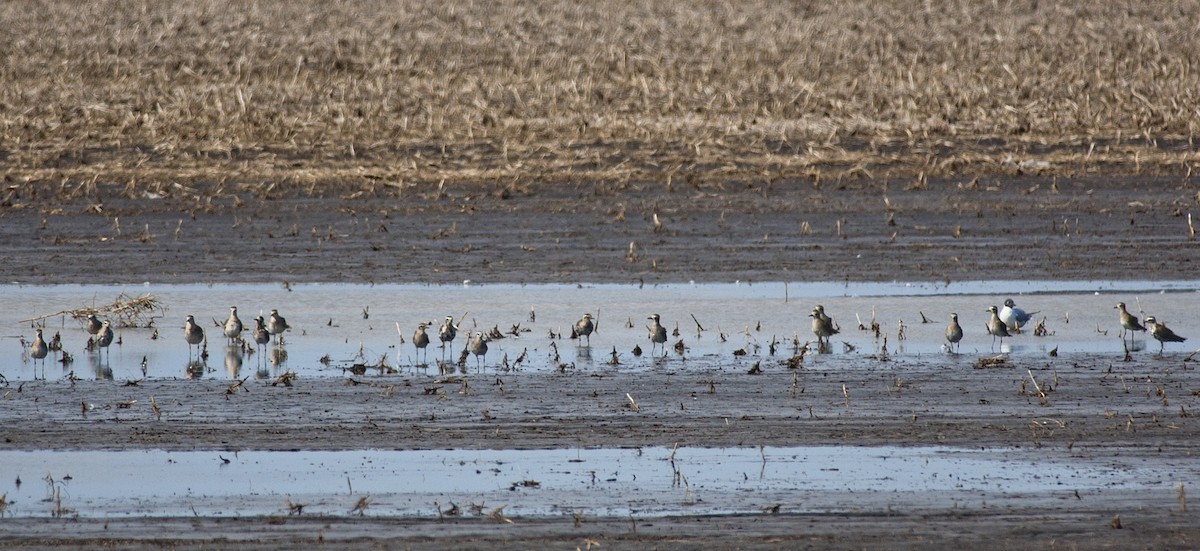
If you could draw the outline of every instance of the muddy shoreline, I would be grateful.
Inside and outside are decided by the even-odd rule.
[[[1031,278],[1080,280],[1183,279],[1194,277],[1197,242],[1189,236],[1187,213],[1196,209],[1200,185],[1173,177],[1066,178],[1022,176],[956,181],[932,181],[922,189],[863,181],[815,185],[804,181],[678,185],[668,192],[660,182],[548,182],[525,185],[515,193],[486,182],[401,190],[356,184],[330,184],[320,198],[285,187],[263,198],[214,185],[197,185],[179,196],[127,197],[117,186],[98,186],[94,196],[56,203],[48,186],[11,187],[0,215],[8,261],[0,266],[0,280],[28,284],[157,282],[161,283],[328,282],[363,283],[503,283],[809,281],[951,281]]]
[[[4,449],[296,450],[387,449],[506,449],[668,446],[699,447],[819,445],[1001,447],[1090,459],[1112,457],[1147,465],[1186,463],[1196,456],[1200,430],[1191,413],[1200,407],[1200,371],[1177,355],[1139,356],[1129,363],[1106,357],[1020,358],[1004,368],[947,368],[943,362],[904,359],[855,370],[810,366],[795,370],[763,360],[764,374],[752,376],[738,360],[670,360],[639,374],[601,370],[542,373],[486,371],[452,378],[415,374],[296,379],[293,388],[252,380],[230,394],[228,381],[150,379],[131,386],[119,381],[28,381],[5,388]],[[43,548],[120,542],[138,548],[203,548],[218,541],[246,549],[321,542],[328,548],[353,548],[366,544],[479,549],[500,545],[584,545],[588,539],[609,548],[771,548],[799,543],[841,549],[876,547],[892,549],[1079,545],[1084,547],[1175,546],[1199,536],[1170,484],[1161,489],[1109,500],[1060,488],[1061,507],[1021,506],[1023,499],[989,510],[956,511],[949,501],[945,508],[796,514],[802,503],[783,503],[780,514],[689,516],[643,519],[588,517],[578,526],[569,518],[511,516],[512,524],[482,517],[409,519],[380,516],[275,516],[257,519],[163,518],[61,520],[23,517],[4,521],[10,528],[0,545]],[[1046,398],[1039,397],[1028,380],[1029,372],[1041,382]],[[1118,516],[1123,529],[1110,527]]]
[[[184,198],[130,199],[114,194],[55,205],[23,187],[0,214],[9,261],[0,266],[0,278],[21,283],[415,282],[440,283],[759,281],[945,281],[1034,278],[1093,280],[1192,278],[1196,243],[1188,238],[1185,213],[1194,208],[1196,185],[1162,178],[1073,181],[1024,177],[981,181],[975,189],[938,181],[925,190],[849,184],[817,188],[797,181],[735,190],[701,186],[664,192],[659,184],[636,183],[621,191],[598,184],[542,184],[506,198],[490,185],[458,185],[436,192],[360,196],[352,185],[338,197],[226,195],[208,204]],[[3,389],[3,449],[296,450],[688,446],[700,447],[800,445],[1012,447],[1100,457],[1107,454],[1161,464],[1196,457],[1199,374],[1178,352],[1161,357],[1139,353],[1132,362],[1100,355],[1020,359],[996,370],[905,358],[844,370],[835,364],[791,370],[763,357],[763,375],[748,375],[749,362],[723,359],[673,360],[639,373],[600,370],[468,374],[466,381],[421,374],[298,379],[291,389],[255,379],[228,396],[229,381],[151,378],[129,387],[122,381],[16,381]],[[1064,497],[1061,509],[1020,504],[985,513],[956,511],[951,499],[942,508],[774,515],[680,516],[644,521],[593,517],[577,528],[570,518],[514,517],[513,521],[332,517],[67,519],[7,518],[2,547],[51,548],[114,544],[134,548],[267,548],[313,544],[350,549],[367,545],[480,549],[501,546],[579,546],[598,541],[604,548],[759,549],[805,545],[834,548],[1176,547],[1200,537],[1167,482],[1161,492],[1118,503]],[[1027,382],[1029,373],[1054,387],[1043,404]]]
[[[298,378],[292,388],[253,378],[231,392],[231,381],[150,379],[130,385],[123,381],[55,380],[14,383],[5,388],[5,448],[14,449],[312,450],[381,449],[522,449],[572,447],[696,446],[700,447],[830,445],[1066,446],[1082,449],[1131,448],[1156,453],[1193,453],[1200,426],[1191,421],[1191,409],[1200,409],[1200,377],[1195,364],[1176,354],[1162,358],[1148,357],[1127,363],[1109,357],[1072,358],[1051,362],[1022,358],[998,368],[947,367],[944,362],[913,359],[880,363],[877,369],[846,371],[835,368],[788,369],[781,360],[668,360],[644,373],[569,371],[561,373],[498,373],[494,367],[469,375],[367,375],[342,378]],[[1027,370],[1052,389],[1044,400],[1037,396]],[[766,373],[751,376],[745,370],[758,361]],[[152,396],[160,411],[151,411]]]

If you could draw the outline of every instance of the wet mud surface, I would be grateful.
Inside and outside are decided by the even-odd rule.
[[[1,389],[2,450],[108,450],[241,451],[628,448],[646,447],[933,446],[1013,449],[1083,463],[1115,458],[1177,474],[1130,490],[1090,494],[1065,485],[964,508],[949,490],[886,499],[863,499],[857,507],[809,510],[802,494],[787,495],[755,512],[693,514],[686,508],[654,518],[528,514],[437,516],[431,505],[421,516],[392,515],[368,507],[360,518],[348,502],[338,510],[288,516],[288,510],[242,518],[149,516],[111,519],[75,513],[52,517],[53,503],[38,503],[37,514],[4,517],[0,547],[39,548],[110,545],[128,548],[269,548],[323,543],[326,547],[487,548],[506,547],[748,549],[806,546],[829,548],[1178,548],[1200,539],[1190,495],[1197,479],[1199,376],[1188,345],[1161,356],[1138,350],[1127,363],[1119,352],[1012,355],[1007,364],[980,369],[975,362],[991,353],[899,355],[884,362],[868,353],[807,357],[797,370],[780,364],[787,356],[624,359],[625,366],[503,372],[493,367],[450,376],[422,372],[298,377],[291,387],[252,377],[239,389],[227,378],[150,377],[130,386],[123,380],[15,379]],[[622,190],[598,184],[538,184],[508,195],[492,185],[365,193],[352,185],[323,199],[282,191],[265,199],[221,195],[212,203],[185,198],[124,198],[114,192],[99,201],[48,203],[27,187],[9,194],[0,229],[7,255],[0,278],[21,283],[455,282],[522,283],[733,281],[953,281],[999,279],[1194,279],[1195,241],[1188,240],[1186,213],[1194,209],[1196,186],[1176,180],[1057,180],[1020,177],[976,182],[930,182],[929,189],[808,183],[739,183],[726,189],[641,183]],[[15,491],[13,480],[1,480],[0,493]]]
[[[355,496],[373,494],[367,483],[327,497],[337,510],[290,516],[281,499],[275,512],[252,519],[82,516],[72,521],[49,518],[53,503],[13,503],[35,514],[7,519],[7,544],[56,546],[119,540],[141,545],[201,546],[212,537],[250,548],[315,542],[347,548],[371,542],[418,547],[448,545],[476,548],[512,544],[583,545],[588,538],[607,547],[762,548],[802,542],[838,548],[980,547],[1082,545],[1090,547],[1173,546],[1196,537],[1193,513],[1186,512],[1177,486],[1196,480],[1200,375],[1181,355],[1137,356],[1129,363],[1113,357],[1019,358],[1002,367],[974,368],[975,357],[878,360],[855,358],[856,370],[831,361],[792,369],[775,361],[760,360],[761,374],[749,374],[750,360],[663,360],[648,371],[486,372],[449,376],[411,374],[338,378],[298,378],[292,387],[251,380],[231,392],[228,380],[146,380],[132,386],[110,381],[27,381],[4,388],[4,449],[211,451],[213,466],[246,450],[466,450],[519,449],[679,447],[681,457],[691,448],[814,446],[944,446],[967,449],[1003,449],[1067,465],[1103,464],[1112,469],[1153,468],[1165,473],[1130,489],[1083,488],[1047,477],[1045,487],[992,498],[960,495],[954,483],[913,493],[782,492],[761,503],[762,511],[689,515],[685,499],[670,493],[657,499],[676,503],[679,513],[651,518],[591,516],[583,504],[579,526],[571,513],[523,515],[519,506],[494,519],[482,511],[437,519],[435,505],[422,503],[419,515],[388,515],[383,494],[363,518],[350,513]],[[719,504],[737,493],[695,490],[696,497]],[[823,500],[837,495],[847,506],[811,508]],[[86,465],[54,476],[91,477]],[[589,503],[584,490],[573,502]],[[25,484],[42,484],[32,474]],[[1123,529],[1110,527],[1118,516]]]
[[[732,181],[720,183],[600,182],[554,181],[511,186],[486,183],[396,188],[368,183],[329,184],[316,189],[283,184],[262,188],[227,188],[218,184],[167,187],[154,194],[129,194],[123,185],[97,184],[94,196],[67,200],[48,183],[9,188],[0,211],[0,238],[8,258],[0,267],[0,281],[28,283],[233,283],[237,282],[456,283],[463,281],[521,283],[736,281],[943,281],[1006,279],[1188,279],[1194,277],[1197,242],[1189,237],[1186,215],[1197,207],[1198,184],[1175,177],[1004,177],[932,181],[918,187],[909,182]]]

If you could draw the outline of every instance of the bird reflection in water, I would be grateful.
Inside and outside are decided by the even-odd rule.
[[[285,367],[288,359],[288,353],[286,349],[280,346],[274,348],[269,351],[269,359],[272,367],[277,371],[282,367]]]
[[[224,363],[225,369],[230,379],[239,379],[240,371],[243,362],[241,350],[241,346],[237,344],[225,346]]]
[[[90,362],[97,380],[114,380],[114,374],[112,369],[106,356],[101,354],[95,354],[90,356]]]
[[[189,360],[185,367],[185,378],[194,380],[202,378],[207,370],[207,367],[203,360],[197,360]]]
[[[581,346],[576,348],[576,361],[583,365],[591,365],[593,362],[592,348],[590,346]]]

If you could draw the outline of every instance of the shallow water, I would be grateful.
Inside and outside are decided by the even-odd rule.
[[[1023,503],[1060,500],[1076,491],[1091,498],[1146,491],[1171,499],[1176,481],[1195,478],[1200,472],[1195,462],[1156,462],[1152,468],[1120,458],[1099,459],[1047,450],[1034,453],[1010,448],[968,449],[941,447],[828,447],[583,449],[476,451],[450,450],[416,451],[361,450],[330,452],[178,452],[0,451],[0,463],[11,516],[30,517],[49,516],[58,503],[82,517],[159,516],[249,516],[287,513],[286,502],[306,505],[304,513],[347,514],[361,496],[369,496],[368,515],[435,517],[435,501],[444,510],[456,503],[468,517],[473,504],[486,513],[504,504],[504,515],[535,516],[572,514],[649,517],[687,512],[691,514],[756,513],[777,503],[788,513],[923,507],[933,504],[971,509],[1017,500]]]
[[[1123,300],[1135,314],[1140,306],[1184,336],[1200,335],[1200,325],[1195,318],[1200,281],[1130,282],[1071,282],[999,281],[940,284],[820,283],[790,284],[775,283],[687,284],[638,287],[625,285],[294,285],[289,289],[276,285],[5,286],[0,295],[0,373],[10,381],[73,376],[99,379],[272,377],[290,369],[302,377],[343,376],[352,364],[384,364],[405,373],[427,362],[437,372],[436,328],[426,362],[407,342],[419,322],[439,324],[445,316],[463,317],[462,330],[509,330],[517,323],[525,333],[492,342],[482,363],[468,357],[467,370],[493,370],[527,352],[523,370],[551,370],[563,364],[586,370],[641,371],[661,365],[719,364],[741,348],[750,359],[768,359],[770,343],[777,343],[775,358],[788,358],[795,343],[813,340],[807,315],[813,305],[821,302],[842,328],[829,352],[812,359],[847,369],[856,369],[855,358],[878,353],[883,342],[856,327],[877,319],[892,358],[959,362],[1002,351],[1018,355],[1044,355],[1056,347],[1061,356],[1080,353],[1124,355],[1114,304]],[[164,306],[156,340],[151,329],[118,329],[119,343],[100,353],[85,351],[87,336],[79,322],[59,315],[45,320],[47,339],[58,331],[75,362],[64,365],[56,353],[42,365],[24,357],[20,339],[33,340],[31,316],[110,302],[123,291],[130,295],[153,294]],[[252,317],[277,307],[293,327],[283,347],[248,355],[226,347],[216,322],[225,320],[230,305],[237,305],[244,324],[253,327]],[[995,346],[985,331],[986,307],[1009,298],[1044,321],[1051,335],[1037,338],[1028,331]],[[667,344],[682,341],[687,348],[682,356],[669,349],[665,358],[651,360],[646,330],[650,313],[660,313],[667,331],[680,330]],[[193,360],[182,337],[182,322],[193,313],[209,335],[207,360]],[[946,358],[942,335],[950,312],[958,312],[966,334],[959,358]],[[568,338],[573,324],[586,310],[598,315],[599,328],[588,347]],[[1134,353],[1157,352],[1158,343],[1139,333]],[[456,358],[466,339],[461,332],[447,358]],[[1192,346],[1172,344],[1167,353],[1188,353]],[[608,366],[614,347],[622,365]],[[638,359],[631,353],[636,344],[647,353]],[[903,321],[905,340],[897,338]]]

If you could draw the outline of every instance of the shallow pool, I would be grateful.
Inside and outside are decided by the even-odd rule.
[[[9,516],[36,517],[58,514],[91,517],[154,516],[251,516],[289,513],[291,505],[304,505],[304,514],[349,514],[362,497],[368,497],[367,515],[432,517],[457,505],[462,515],[484,515],[501,506],[505,515],[534,516],[569,514],[651,517],[660,515],[754,513],[778,504],[788,513],[955,506],[969,510],[1019,499],[1025,506],[1040,501],[1052,502],[1080,494],[1093,498],[1149,491],[1170,500],[1177,482],[1195,479],[1200,470],[1194,462],[1179,466],[1162,461],[1146,467],[1121,458],[1091,458],[1050,450],[832,446],[828,447],[568,449],[543,450],[317,451],[284,452],[46,451],[0,451],[0,493],[7,493]]]
[[[524,356],[520,369],[607,369],[615,349],[624,371],[651,369],[656,363],[707,360],[710,365],[741,351],[752,357],[791,356],[795,346],[813,341],[808,314],[814,304],[822,304],[842,328],[826,355],[810,355],[815,366],[825,359],[853,369],[852,358],[879,353],[885,342],[888,355],[913,358],[945,353],[943,332],[950,312],[957,312],[966,334],[961,353],[972,357],[1003,352],[1020,355],[1073,354],[1078,353],[1124,355],[1114,303],[1124,301],[1132,312],[1154,315],[1184,336],[1200,336],[1200,320],[1196,320],[1200,281],[1100,282],[997,281],[942,284],[868,283],[747,283],[645,286],[615,285],[292,285],[251,285],[5,286],[0,294],[0,372],[8,381],[65,377],[127,379],[273,377],[290,370],[302,376],[344,376],[354,364],[387,366],[368,375],[425,368],[436,372],[443,353],[452,369],[470,331],[498,331],[506,337],[491,342],[486,357],[466,359],[466,370],[500,370]],[[47,338],[59,333],[72,362],[64,364],[58,352],[42,363],[27,358],[20,342],[33,339],[33,316],[112,302],[122,292],[132,296],[150,293],[164,306],[152,328],[118,328],[116,343],[103,353],[84,350],[88,337],[79,321],[60,315],[43,319]],[[257,354],[226,346],[217,323],[225,319],[230,305],[238,305],[243,323],[252,328],[254,317],[277,307],[293,327],[281,347],[274,343]],[[1044,323],[1049,335],[1036,338],[1028,326],[1025,333],[996,344],[985,332],[986,308],[1010,297]],[[183,320],[192,313],[208,334],[206,358],[191,357],[182,336]],[[659,312],[669,333],[668,350],[651,358],[647,316]],[[589,347],[570,339],[571,325],[588,311],[600,321]],[[450,314],[460,321],[461,332],[448,351],[439,350],[435,326]],[[427,359],[419,357],[409,341],[419,322],[435,324]],[[1140,333],[1132,346],[1133,353],[1157,353],[1158,343]],[[1185,354],[1195,347],[1171,344],[1167,352]],[[870,326],[873,318],[879,325],[881,337],[857,327]],[[635,345],[645,353],[635,358]]]

